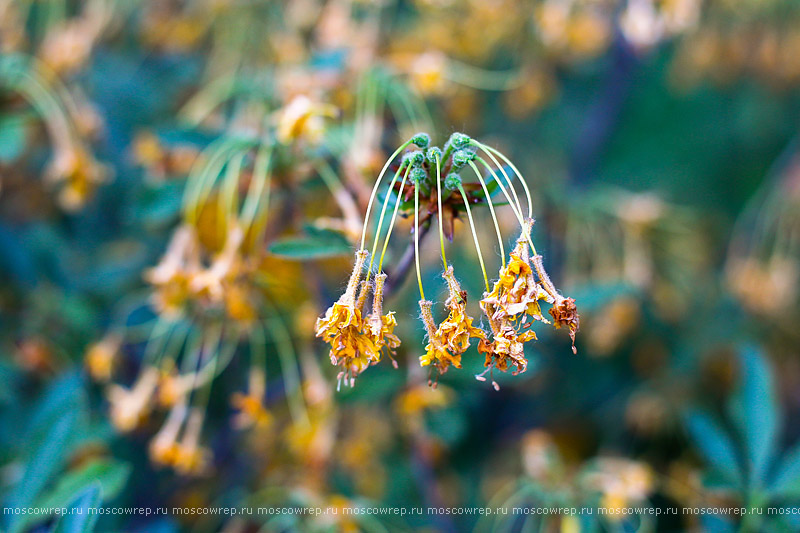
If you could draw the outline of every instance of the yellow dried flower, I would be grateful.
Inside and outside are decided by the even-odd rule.
[[[499,277],[492,289],[481,301],[481,307],[493,322],[504,319],[516,320],[520,318],[525,324],[527,316],[519,317],[523,313],[535,319],[547,323],[542,314],[538,301],[542,299],[550,300],[546,291],[536,280],[529,253],[528,241],[533,221],[527,220],[515,248],[510,254],[510,259],[507,265],[499,271]]]
[[[478,346],[478,352],[485,354],[485,367],[489,369],[496,368],[505,373],[511,366],[515,367],[513,376],[526,371],[528,362],[524,355],[524,343],[536,339],[535,331],[529,330],[519,334],[510,323],[505,323],[494,334],[493,341],[481,340]],[[493,387],[498,388],[497,384],[493,382]]]
[[[358,250],[355,255],[355,264],[345,293],[326,312],[325,316],[317,319],[316,336],[321,338],[331,346],[329,355],[333,364],[341,367],[339,378],[352,386],[356,377],[369,366],[380,361],[380,348],[375,341],[376,337],[362,315],[361,307],[356,304],[355,294],[360,282],[361,274],[367,255],[367,250]]]
[[[472,325],[473,319],[466,312],[466,303],[465,294],[454,276],[452,265],[442,274],[448,284],[449,296],[445,304],[449,311],[448,317],[434,330],[431,309],[432,304],[428,301],[420,302],[423,321],[428,331],[429,343],[426,347],[426,354],[420,357],[420,365],[425,366],[431,365],[438,369],[439,374],[445,373],[450,365],[461,369],[461,355],[469,348],[470,338],[485,339],[485,334],[481,329]]]
[[[574,353],[578,353],[574,344],[576,334],[579,328],[579,317],[574,299],[561,297],[559,297],[549,311],[554,320],[554,324],[557,329],[563,326],[567,326],[569,330],[569,334],[572,341],[572,348]]]

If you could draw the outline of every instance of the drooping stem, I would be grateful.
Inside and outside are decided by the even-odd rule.
[[[507,91],[519,86],[524,82],[521,69],[506,71],[492,71],[480,68],[448,58],[448,63],[445,69],[445,76],[452,81],[471,88],[487,91]]]
[[[395,204],[392,217],[390,223],[384,242],[378,265],[378,272],[382,272],[382,267],[385,255],[397,216],[402,199],[402,195],[404,187],[411,168],[410,164],[407,168],[400,185],[400,187]],[[376,245],[377,243],[377,236],[376,238]]]
[[[525,180],[515,165],[503,154],[497,150],[481,143],[477,143],[477,146],[484,150],[497,165],[502,168],[501,166],[495,157],[495,155],[501,158],[514,172],[522,185],[525,192],[528,205],[528,218],[532,218],[532,199],[530,190]]]
[[[422,300],[425,300],[424,292],[422,283],[419,256],[419,184],[417,183],[414,190],[414,246],[416,274],[418,281],[420,296]]]
[[[188,177],[183,200],[183,216],[189,224],[194,225],[197,221],[215,182],[229,158],[230,153],[235,152],[238,148],[237,142],[233,140],[221,140],[211,144],[201,153],[194,163]]]
[[[223,232],[230,231],[234,226],[238,217],[238,189],[241,170],[245,154],[243,151],[236,155],[228,164],[222,188],[222,193],[218,205],[218,226]]]
[[[436,177],[437,193],[438,215],[438,225],[441,253],[444,270],[447,270],[447,262],[445,252],[444,240],[443,223],[442,203],[441,182],[441,170],[439,157],[437,154],[436,159],[436,169],[437,173]]]
[[[389,158],[384,165],[374,185],[369,199],[364,221],[364,226],[362,230],[361,243],[360,248],[363,249],[365,244],[366,234],[371,208],[375,198],[378,189],[382,180],[383,176],[391,163],[402,151],[412,143],[412,140],[408,140],[399,147]]]
[[[371,271],[377,249],[383,223],[390,196],[388,192],[392,190],[400,174],[403,170],[404,165],[402,163],[396,172],[387,191],[381,210],[370,256],[370,261],[366,276],[366,281],[369,281]],[[368,222],[368,218],[365,218],[364,227],[365,229]],[[410,168],[410,166],[406,166],[406,176]],[[363,238],[362,240],[362,250],[363,248]]]
[[[402,284],[409,272],[414,261],[414,245],[413,241],[409,241],[408,245],[400,258],[397,262],[395,267],[389,272],[389,276],[386,282],[385,293],[390,294],[398,287]],[[430,229],[431,224],[424,224],[418,229],[420,242],[422,242]]]
[[[511,178],[506,174],[504,169],[500,167],[501,174],[505,177],[514,199],[513,201],[507,189],[503,184],[501,180],[496,179],[496,183],[497,183],[515,215],[522,226],[523,220],[521,203],[512,182]],[[492,174],[496,174],[496,172],[484,159],[479,156],[476,156],[476,160],[480,163]]]
[[[468,217],[473,238],[473,239],[484,279],[487,293],[490,292],[489,284],[485,266],[475,226],[466,192],[464,191],[463,187],[459,182],[458,189],[462,196]]]
[[[476,145],[483,149],[498,166],[503,174],[509,182],[509,184],[516,197],[516,193],[514,190],[510,179],[505,171],[489,150],[492,150],[504,159],[514,171],[519,180],[522,184],[526,194],[528,203],[528,219],[532,219],[532,202],[529,189],[524,179],[514,165],[502,154],[491,148],[474,141]],[[521,215],[521,206],[518,199],[519,210],[515,209],[507,193],[500,182],[498,181],[502,191],[511,205],[520,222],[521,227],[524,227],[524,221]],[[527,241],[532,250],[533,255],[537,255],[536,249],[529,234],[527,237]],[[480,158],[476,158],[490,170],[490,166]]]
[[[499,225],[489,191],[483,178],[474,162],[470,161],[469,163],[476,175],[484,192],[496,232],[502,260],[502,268],[505,268],[505,254],[503,241]]]

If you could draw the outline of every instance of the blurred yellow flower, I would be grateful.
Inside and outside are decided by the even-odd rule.
[[[297,95],[285,107],[278,112],[276,139],[283,144],[290,144],[299,140],[304,140],[314,145],[321,141],[325,130],[324,118],[332,118],[338,115],[337,108],[329,104],[314,103],[310,98],[304,95]]]
[[[110,404],[110,416],[113,424],[120,432],[128,432],[136,428],[148,413],[159,379],[159,371],[153,367],[145,367],[132,387],[128,389],[118,385],[110,385],[107,390],[107,397]]]

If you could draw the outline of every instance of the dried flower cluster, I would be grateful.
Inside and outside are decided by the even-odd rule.
[[[392,332],[396,323],[393,313],[382,315],[385,275],[382,271],[384,257],[399,210],[414,218],[414,255],[420,294],[420,315],[429,342],[419,360],[421,365],[437,372],[432,384],[451,367],[461,368],[463,355],[470,346],[471,339],[478,339],[478,351],[485,355],[486,370],[476,377],[481,380],[495,369],[520,373],[527,369],[524,344],[537,338],[530,326],[536,321],[551,323],[543,316],[539,301],[552,305],[549,311],[555,327],[567,327],[574,346],[575,335],[579,327],[579,318],[574,300],[561,295],[553,285],[531,240],[530,194],[522,176],[503,154],[460,133],[454,133],[443,149],[431,146],[428,134],[418,134],[402,145],[385,164],[374,186],[354,267],[346,291],[317,322],[316,334],[329,344],[331,363],[342,367],[338,379],[352,386],[357,375],[380,361],[384,347],[391,354],[401,342]],[[501,251],[503,241],[495,213],[490,187],[502,191],[518,219],[522,231],[506,263],[504,256],[498,279],[491,290],[472,214],[472,205],[486,204],[491,212]],[[467,310],[467,298],[445,256],[444,237],[453,238],[454,221],[466,213],[487,288],[479,304],[489,325],[489,333],[476,325]],[[449,315],[437,325],[434,316],[434,303],[425,298],[419,263],[419,236],[424,224],[430,224],[435,216],[438,220],[440,241],[448,296],[444,304]],[[370,209],[384,175],[392,162],[402,154],[384,200],[371,254],[364,246]],[[370,280],[385,213],[393,199],[394,205],[373,285]],[[524,217],[514,183],[498,159],[510,166],[528,198],[528,216]],[[375,293],[370,317],[364,318],[364,305],[370,289]],[[459,173],[471,168],[478,182],[465,183]],[[488,183],[477,164],[490,171],[493,181]],[[487,156],[491,163],[484,160],[479,151]],[[370,261],[362,282],[368,256]]]

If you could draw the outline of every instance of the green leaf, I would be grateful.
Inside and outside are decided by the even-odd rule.
[[[783,460],[778,468],[770,488],[770,492],[777,497],[800,498],[800,444],[798,444],[784,456]]]
[[[733,444],[720,427],[707,415],[697,412],[690,412],[685,419],[689,433],[703,456],[710,465],[717,470],[723,479],[735,486],[740,486],[742,477]]]
[[[73,472],[69,472],[62,476],[54,489],[37,502],[37,507],[62,507],[69,501],[72,495],[87,488],[96,483],[100,483],[105,499],[113,499],[124,486],[130,473],[130,466],[125,463],[108,459],[98,459]]]
[[[64,462],[67,450],[65,443],[69,440],[76,421],[76,412],[68,411],[55,422],[48,433],[47,437],[36,451],[26,466],[22,479],[17,486],[14,495],[8,505],[9,507],[24,508],[30,507],[46,485]],[[8,526],[8,533],[16,533],[23,530],[23,518],[30,515],[12,514]]]
[[[22,445],[32,453],[52,438],[50,434],[56,422],[63,419],[67,413],[74,415],[72,435],[81,434],[80,430],[86,423],[88,418],[86,400],[83,388],[83,381],[79,372],[70,372],[60,377],[51,383],[38,401],[33,411],[28,417],[30,421],[27,431],[23,435]],[[62,447],[66,449],[68,445],[73,444],[71,439],[69,443],[65,441],[60,443]]]
[[[342,235],[332,231],[319,231],[315,234],[303,237],[291,237],[274,242],[269,248],[270,253],[289,259],[300,260],[307,260],[352,254],[352,247]]]
[[[35,508],[65,508],[73,498],[75,494],[83,491],[98,482],[106,499],[114,498],[124,486],[130,473],[130,467],[124,463],[107,459],[98,459],[87,464],[78,470],[64,474],[58,481],[55,487],[36,501]],[[39,514],[23,516],[22,522],[26,529],[44,522],[49,517]]]
[[[766,359],[756,347],[748,346],[739,351],[741,380],[738,389],[731,402],[731,416],[745,445],[745,456],[750,474],[749,483],[757,487],[763,486],[767,471],[774,454],[778,429],[778,408],[771,373]]]
[[[69,506],[69,512],[60,518],[53,529],[53,533],[88,533],[93,532],[99,515],[89,510],[93,509],[97,509],[102,501],[102,488],[100,482],[94,482],[82,490]]]

